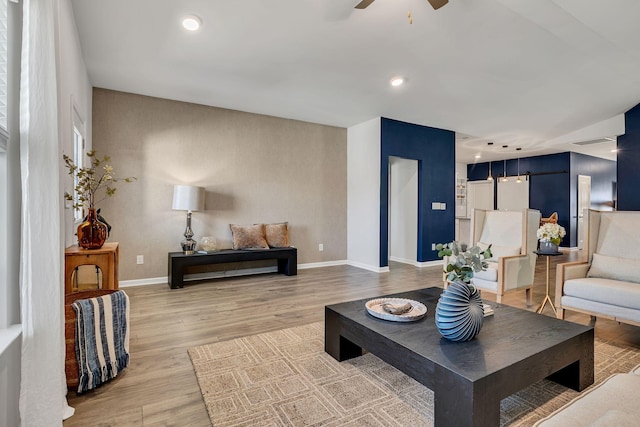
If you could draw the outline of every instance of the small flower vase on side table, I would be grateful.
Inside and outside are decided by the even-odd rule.
[[[472,339],[480,332],[484,319],[484,315],[483,304],[478,290],[474,287],[461,281],[454,281],[442,293],[436,307],[435,320],[436,326],[443,337],[452,341],[468,341]]]
[[[97,213],[95,208],[89,208],[88,211],[87,220],[80,224],[77,229],[78,244],[81,248],[88,249],[100,249],[104,244],[107,238],[108,231],[106,225],[98,219]]]
[[[553,254],[558,253],[558,246],[552,242],[550,241],[540,241],[539,244],[540,242],[539,252],[545,254]]]

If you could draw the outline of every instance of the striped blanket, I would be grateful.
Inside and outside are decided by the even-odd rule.
[[[118,291],[111,294],[95,298],[83,299],[75,301],[72,306],[76,313],[76,354],[79,367],[79,375],[78,394],[93,389],[111,379],[128,366],[129,362],[129,299],[124,291]]]

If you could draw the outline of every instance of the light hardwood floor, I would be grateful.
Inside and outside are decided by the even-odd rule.
[[[190,347],[324,320],[324,305],[433,286],[441,286],[441,267],[418,268],[391,262],[391,272],[379,274],[348,266],[300,270],[296,276],[269,274],[188,283],[184,289],[172,290],[165,284],[125,288],[131,303],[131,365],[116,379],[94,391],[78,396],[74,391],[68,394],[69,404],[76,409],[76,414],[64,423],[64,427],[79,426],[206,426],[210,424],[187,351]],[[640,328],[600,319],[596,322],[596,335],[640,348]],[[544,297],[545,279],[545,261],[542,257],[537,263],[532,307],[528,310],[535,310]],[[577,259],[581,253],[574,251],[552,258],[551,276],[552,298],[556,263]],[[503,303],[526,309],[524,291],[505,297]],[[568,312],[567,320],[588,325],[590,316]],[[554,315],[548,305],[543,314]],[[483,298],[496,301],[489,293]]]

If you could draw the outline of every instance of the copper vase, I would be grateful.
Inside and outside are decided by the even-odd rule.
[[[96,209],[90,208],[88,211],[87,219],[79,225],[77,230],[78,244],[81,247],[85,249],[98,249],[103,246],[107,238],[108,233],[107,226],[98,219]]]

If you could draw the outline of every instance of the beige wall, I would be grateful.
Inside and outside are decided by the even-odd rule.
[[[206,211],[193,213],[192,226],[197,241],[204,235],[216,236],[219,247],[231,247],[230,223],[245,224],[289,221],[291,244],[298,248],[298,263],[309,263],[342,260],[347,258],[346,218],[347,214],[347,129],[100,89],[93,92],[93,147],[101,154],[109,154],[117,176],[136,176],[139,180],[133,184],[119,183],[116,195],[98,204],[104,217],[113,227],[109,241],[120,241],[120,281],[167,276],[167,252],[179,251],[186,222],[186,212],[171,210],[173,184],[202,185],[206,190]],[[136,255],[144,255],[144,265],[136,265]],[[324,243],[324,252],[318,252],[318,243]]]

